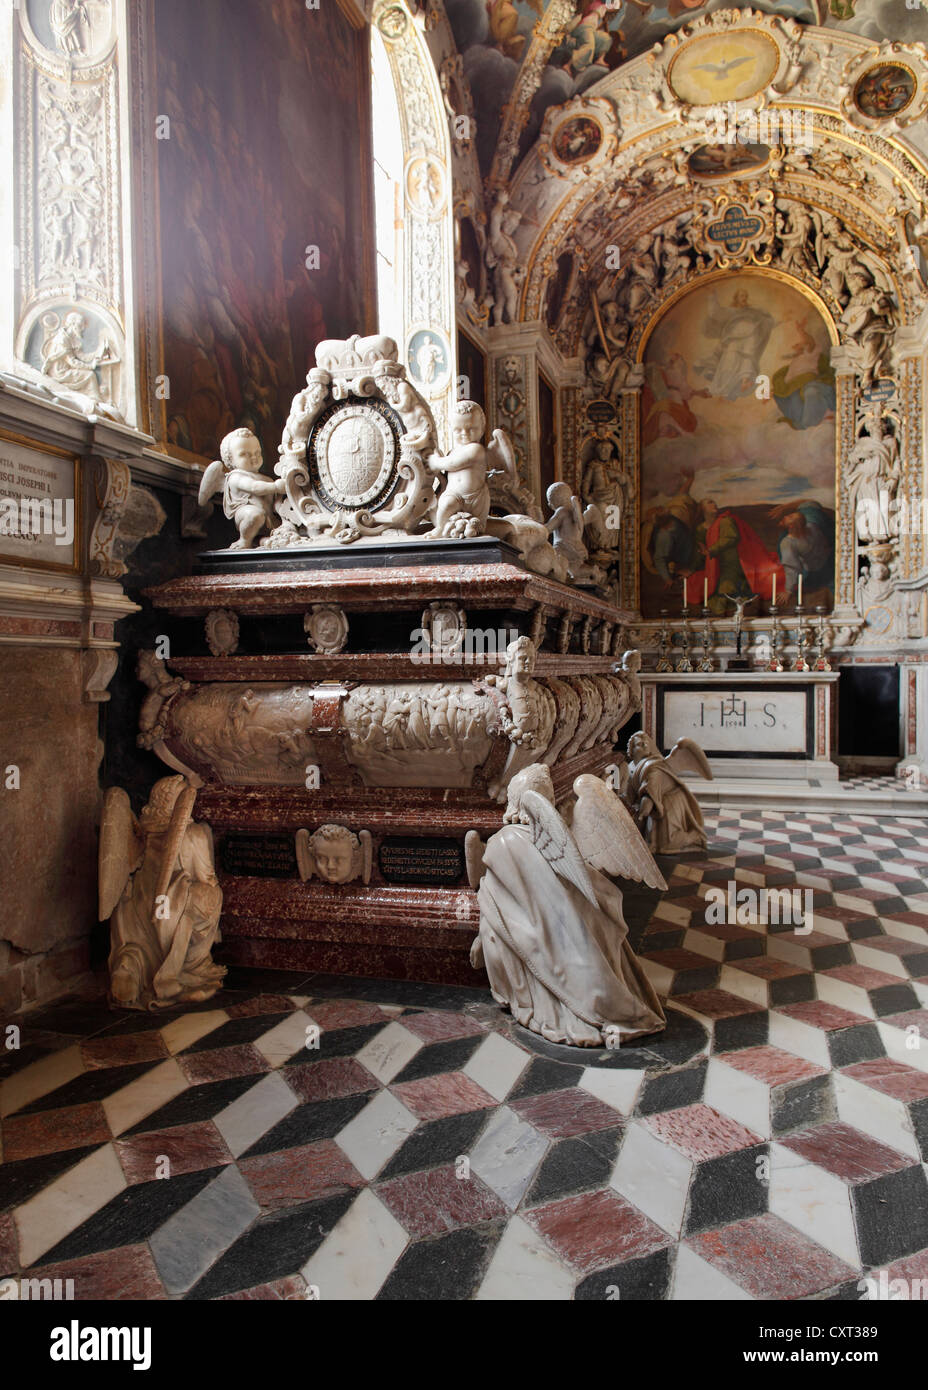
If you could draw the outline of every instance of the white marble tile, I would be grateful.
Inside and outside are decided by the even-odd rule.
[[[850,1190],[847,1185],[837,1177],[778,1143],[772,1143],[770,1150],[769,1211],[787,1222],[852,1267],[859,1267],[861,1262],[856,1237]]]
[[[158,1272],[168,1292],[174,1294],[186,1292],[259,1216],[260,1209],[238,1169],[230,1164],[224,1171],[166,1221],[151,1237],[149,1243]]]
[[[0,1117],[5,1117],[73,1080],[84,1072],[85,1068],[79,1045],[74,1045],[33,1062],[0,1083]]]
[[[670,1296],[671,1301],[716,1301],[722,1304],[729,1301],[753,1301],[751,1295],[685,1245],[681,1244],[678,1248],[672,1290]]]
[[[371,1189],[364,1189],[300,1272],[307,1283],[317,1287],[321,1301],[350,1300],[370,1300],[375,1297],[409,1242],[409,1235]]]
[[[234,1157],[241,1155],[297,1105],[297,1098],[279,1073],[271,1073],[263,1078],[215,1116],[213,1121]]]
[[[463,1073],[499,1102],[504,1099],[531,1060],[531,1055],[497,1032],[491,1032],[481,1043],[463,1069]]]
[[[682,948],[716,961],[720,962],[724,959],[726,943],[722,940],[701,931],[696,927],[685,932],[682,943]]]
[[[549,1141],[529,1124],[521,1119],[506,1106],[501,1106],[493,1116],[488,1126],[470,1153],[472,1171],[512,1210],[516,1208],[524,1195],[549,1146]]]
[[[572,1298],[578,1276],[560,1262],[539,1234],[519,1216],[511,1219],[495,1251],[484,1279],[476,1295],[477,1301],[566,1301]]]
[[[127,1182],[112,1144],[107,1144],[89,1155],[56,1179],[35,1196],[15,1210],[14,1219],[18,1230],[22,1265],[26,1268],[98,1211],[127,1187]]]
[[[716,1058],[711,1058],[708,1064],[705,1091],[703,1099],[705,1104],[731,1117],[762,1138],[769,1138],[771,1133],[770,1098],[769,1088],[764,1083]]]
[[[423,1046],[423,1041],[407,1029],[398,1020],[388,1024],[369,1040],[357,1055],[357,1060],[385,1086],[396,1077]]]
[[[862,987],[819,971],[816,975],[816,986],[818,997],[823,1001],[871,1019],[877,1017],[867,991]]]
[[[189,1082],[176,1059],[170,1058],[159,1064],[104,1099],[102,1103],[112,1134],[116,1137],[189,1088]]]
[[[185,1049],[223,1024],[229,1021],[229,1014],[224,1010],[209,1011],[188,1013],[174,1019],[161,1028],[160,1032],[169,1052],[173,1055]]]
[[[878,1019],[876,1026],[888,1056],[893,1060],[923,1071],[928,1071],[928,1040],[919,1033],[908,1033],[906,1028],[897,1027]]]
[[[311,1026],[311,1021],[307,1014],[301,1011],[297,1011],[280,1021],[266,1033],[256,1039],[252,1045],[265,1057],[273,1068],[280,1067],[305,1046],[307,1038],[307,1028]]]
[[[718,988],[763,1007],[768,1007],[769,984],[767,980],[742,970],[730,963],[722,965]]]
[[[901,957],[896,955],[889,951],[884,951],[868,946],[863,941],[852,941],[851,950],[855,962],[869,969],[880,970],[899,979],[909,980],[909,973]]]
[[[370,1101],[336,1137],[336,1142],[363,1177],[369,1180],[375,1176],[417,1127],[419,1120],[390,1091],[382,1091]]]
[[[619,1069],[586,1067],[577,1085],[625,1116],[633,1111],[640,1088],[646,1072],[640,1069],[624,1068]],[[643,1039],[642,1044],[646,1046],[648,1039]]]
[[[825,1030],[814,1027],[798,1019],[771,1010],[769,1014],[769,1044],[831,1071],[831,1062]]]
[[[881,924],[888,935],[901,939],[911,941],[924,946],[928,940],[928,933],[923,926],[896,920],[891,917],[881,917]],[[909,898],[906,902],[909,910],[920,912],[926,912],[926,904],[922,902],[914,903]]]
[[[694,1165],[691,1160],[660,1140],[642,1124],[634,1122],[628,1126],[610,1181],[612,1187],[670,1235],[678,1238],[682,1228],[690,1181]]]
[[[650,983],[656,992],[663,997],[669,995],[674,979],[674,971],[664,964],[650,959],[647,955],[640,955],[639,961]]]
[[[854,1078],[839,1071],[834,1073],[834,1088],[838,1118],[881,1142],[917,1160],[922,1159],[906,1108],[903,1103],[890,1096],[862,1084]]]

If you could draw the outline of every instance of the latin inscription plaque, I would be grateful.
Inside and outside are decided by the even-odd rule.
[[[465,871],[463,847],[454,839],[433,837],[411,838],[391,837],[381,843],[378,857],[381,874],[386,881],[430,885],[447,885],[457,883]]]

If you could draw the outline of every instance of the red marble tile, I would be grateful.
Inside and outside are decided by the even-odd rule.
[[[170,1055],[158,1029],[152,1029],[122,1036],[92,1038],[81,1044],[81,1055],[87,1069],[100,1069],[165,1058]]]
[[[288,1085],[305,1102],[327,1099],[362,1093],[377,1089],[379,1084],[356,1059],[339,1057],[287,1067],[284,1074]]]
[[[523,1119],[550,1138],[565,1138],[613,1127],[622,1122],[622,1116],[608,1105],[578,1087],[569,1087],[564,1089],[527,1097],[513,1101],[511,1107]]]
[[[377,1188],[377,1195],[413,1238],[421,1238],[506,1215],[507,1209],[500,1199],[475,1176],[464,1179],[457,1178],[454,1164],[408,1174],[385,1183]]]
[[[822,1000],[812,1000],[794,1004],[778,1005],[774,1011],[814,1027],[827,1031],[831,1031],[871,1022],[865,1017]]]
[[[130,1185],[152,1181],[166,1176],[159,1160],[168,1159],[168,1177],[175,1177],[183,1173],[199,1171],[233,1161],[232,1157],[215,1125],[210,1121],[201,1121],[137,1135],[115,1141],[115,1148],[124,1172]]]
[[[700,1256],[757,1299],[800,1299],[858,1277],[855,1271],[776,1216],[766,1214],[725,1226],[687,1239],[686,1244]]]
[[[825,1074],[825,1069],[773,1046],[765,1045],[730,1053],[721,1054],[719,1059],[728,1065],[763,1082],[769,1086],[776,1086]]]
[[[858,987],[867,990],[900,985],[899,977],[880,971],[856,964],[849,964],[835,967],[818,972],[824,975]]]
[[[928,1299],[928,1250],[904,1257],[886,1268],[889,1279],[900,1278],[912,1282],[921,1281],[921,1296],[923,1300]]]
[[[872,917],[872,913],[864,913],[847,908],[829,905],[815,906],[814,913],[815,917],[825,918],[845,924],[856,923],[864,917]]]
[[[526,1212],[525,1217],[542,1235],[558,1254],[582,1274],[645,1256],[672,1243],[670,1238],[631,1204],[611,1191],[598,1191],[560,1200]]]
[[[675,1003],[687,1006],[703,1016],[714,1019],[733,1017],[755,1012],[763,1012],[763,1006],[741,998],[722,989],[709,989],[680,995],[673,998]]]
[[[866,1085],[903,1102],[910,1102],[928,1097],[928,1074],[887,1058],[880,1058],[854,1064],[842,1069],[842,1074],[851,1076]]]
[[[254,998],[227,1007],[226,1011],[230,1018],[250,1017],[265,1014],[279,1014],[295,1011],[295,1006],[292,999],[285,995],[263,994]]]
[[[717,1158],[762,1143],[762,1139],[734,1120],[701,1103],[691,1105],[648,1117],[640,1121],[657,1136],[696,1162]]]
[[[73,1279],[75,1301],[135,1301],[163,1300],[166,1296],[150,1251],[146,1243],[122,1247],[51,1265],[32,1267],[28,1270],[28,1278]]]
[[[421,1120],[431,1120],[481,1109],[496,1107],[498,1103],[480,1087],[461,1072],[450,1072],[413,1081],[393,1085],[390,1089],[404,1105]]]
[[[729,967],[764,980],[775,980],[789,978],[802,974],[810,974],[807,968],[773,958],[767,957],[740,959],[726,963]]]
[[[779,1142],[804,1158],[849,1183],[863,1182],[913,1166],[913,1160],[845,1123],[827,1123],[793,1134]]]
[[[660,964],[673,971],[693,970],[709,967],[718,968],[718,962],[707,957],[684,948],[680,947],[661,950],[648,950],[643,953],[648,959]]]
[[[886,1024],[902,1029],[913,1027],[917,1029],[922,1040],[928,1042],[928,1009],[922,1008],[884,1017],[881,1021]]]
[[[896,922],[921,927],[928,934],[928,913],[909,910],[900,912],[894,911],[885,915],[885,921],[896,923]]]
[[[181,1054],[177,1059],[184,1073],[193,1085],[197,1085],[230,1078],[267,1072],[271,1068],[268,1060],[249,1043],[227,1047]]]
[[[223,1296],[218,1301],[301,1301],[306,1299],[307,1284],[300,1275],[292,1275],[248,1289]]]
[[[330,1031],[388,1021],[396,1016],[385,1012],[377,1005],[368,1001],[346,1000],[324,1000],[310,1003],[305,1006],[305,1011],[321,1029]]]
[[[256,1200],[263,1208],[275,1208],[325,1197],[364,1184],[364,1180],[332,1138],[314,1143],[238,1161],[238,1165]]]
[[[11,1211],[0,1214],[0,1278],[19,1270],[19,1250],[18,1235],[13,1216]]]
[[[470,1036],[485,1032],[483,1028],[467,1015],[455,1012],[434,1011],[404,1014],[400,1020],[403,1026],[426,1043],[431,1043]]]
[[[914,942],[894,936],[877,936],[871,938],[857,939],[853,944],[871,949],[881,951],[889,955],[895,955],[901,958],[914,954],[919,955],[924,955],[927,944]]]
[[[111,1136],[104,1109],[98,1101],[85,1104],[32,1114],[10,1116],[2,1121],[3,1149],[4,1162],[8,1162],[35,1157],[95,1143],[107,1143]]]

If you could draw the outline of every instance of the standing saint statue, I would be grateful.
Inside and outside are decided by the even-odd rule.
[[[223,893],[215,874],[211,828],[191,820],[197,790],[181,775],[158,780],[138,820],[132,812],[126,792],[112,787],[105,794],[99,853],[99,920],[110,919],[111,947],[109,962],[111,999],[118,1006],[151,1010],[208,999],[218,990],[227,968],[213,963],[210,950],[218,938]]]

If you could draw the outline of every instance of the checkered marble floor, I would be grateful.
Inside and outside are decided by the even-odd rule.
[[[554,1047],[515,1026],[483,990],[233,969],[221,996],[177,1016],[112,1013],[100,1000],[63,1003],[22,1019],[21,1048],[0,1052],[0,1274],[73,1279],[76,1299],[419,1299],[859,1299],[861,1276],[886,1270],[890,1279],[928,1276],[928,820],[731,810],[708,816],[709,852],[665,861],[666,895],[628,893],[625,906],[643,961],[669,1006],[667,1033],[616,1053]],[[707,921],[707,892],[728,886],[812,890],[813,926]]]

